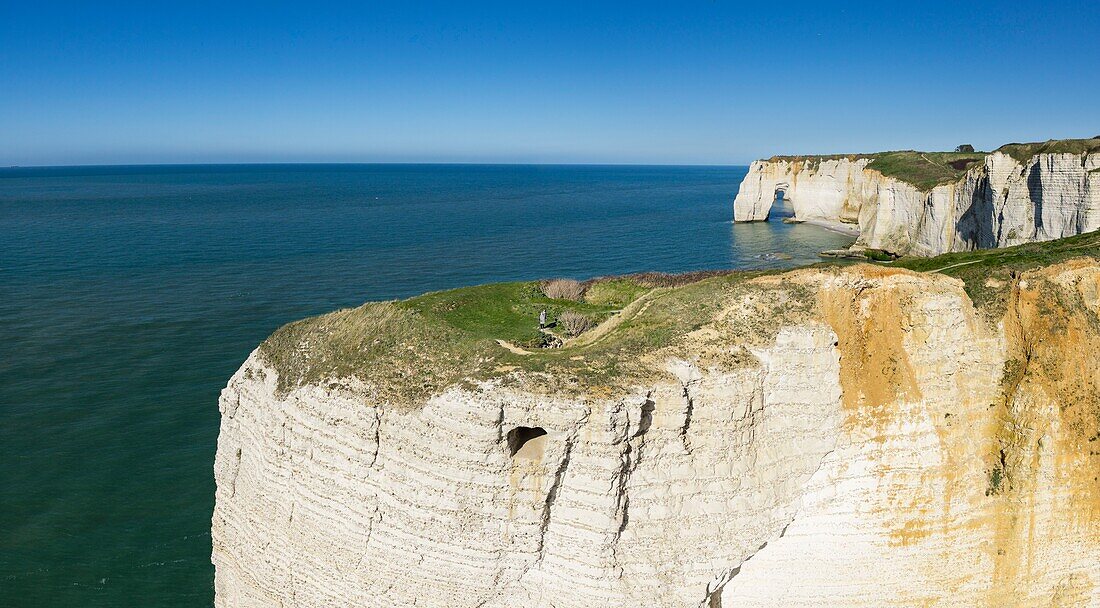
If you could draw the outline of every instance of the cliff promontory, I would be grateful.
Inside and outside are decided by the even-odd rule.
[[[930,153],[906,151],[860,155],[806,156],[782,156],[753,162],[734,201],[735,222],[767,220],[775,199],[789,200],[796,219],[842,222],[858,226],[859,236],[854,248],[875,248],[898,254],[925,256],[1055,239],[1100,229],[1100,138],[1077,140],[1056,140],[1033,144],[1008,144],[991,153]]]
[[[532,607],[953,606],[1100,606],[1100,232],[1049,242],[878,265],[820,266],[779,273],[731,273],[680,278],[643,276],[593,281],[578,299],[549,299],[536,284],[511,283],[434,293],[404,301],[373,303],[286,325],[254,351],[221,394],[212,536],[217,606]],[[599,325],[550,345],[531,322],[545,308],[552,320],[583,314]],[[836,161],[836,171],[855,171],[862,161]],[[1002,185],[982,169],[967,175]]]

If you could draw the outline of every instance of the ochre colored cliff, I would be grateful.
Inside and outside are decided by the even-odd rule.
[[[874,248],[902,254],[926,256],[1055,239],[1100,229],[1100,139],[1051,141],[1044,144],[1009,145],[989,155],[908,152],[824,157],[781,157],[753,162],[734,202],[735,221],[766,221],[779,191],[791,203],[796,219],[837,221],[858,225],[860,234],[855,248]]]
[[[591,333],[545,352],[503,347],[491,340],[465,341],[463,330],[398,303],[379,303],[289,325],[254,352],[221,393],[213,545],[217,606],[541,607],[890,606],[1100,606],[1100,237],[1087,235],[1040,245],[919,261],[911,269],[869,265],[811,268],[776,274],[733,274],[646,292]],[[432,378],[416,362],[436,361]]]

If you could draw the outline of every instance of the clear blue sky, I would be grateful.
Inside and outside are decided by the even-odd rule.
[[[909,148],[946,149],[964,141],[986,149],[1010,141],[1100,135],[1100,8],[1092,2],[758,2],[504,3],[256,3],[251,5],[195,2],[54,2],[0,0],[0,165],[190,162],[378,161],[696,163],[739,164],[776,153],[827,153]]]

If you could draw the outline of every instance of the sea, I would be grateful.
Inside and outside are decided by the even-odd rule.
[[[210,526],[214,497],[212,470],[219,420],[216,398],[230,376],[258,344],[282,323],[344,307],[484,282],[559,277],[583,278],[636,272],[775,268],[816,262],[818,251],[847,246],[851,238],[813,225],[781,223],[732,224],[732,203],[746,166],[302,165],[194,165],[31,168],[0,168],[0,606],[70,607],[121,606],[210,606],[213,599]]]

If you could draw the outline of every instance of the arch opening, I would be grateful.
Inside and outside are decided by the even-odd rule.
[[[535,459],[541,459],[544,452],[547,440],[547,431],[540,427],[517,426],[506,434],[506,438],[510,456],[514,458]]]
[[[787,195],[790,190],[790,183],[786,182],[776,182],[774,192],[775,202],[781,203],[790,201],[790,199]]]
[[[794,217],[795,213],[791,204],[791,200],[787,195],[790,188],[789,184],[785,183],[779,183],[775,185],[774,198],[772,202],[773,213],[778,216],[784,218]]]

